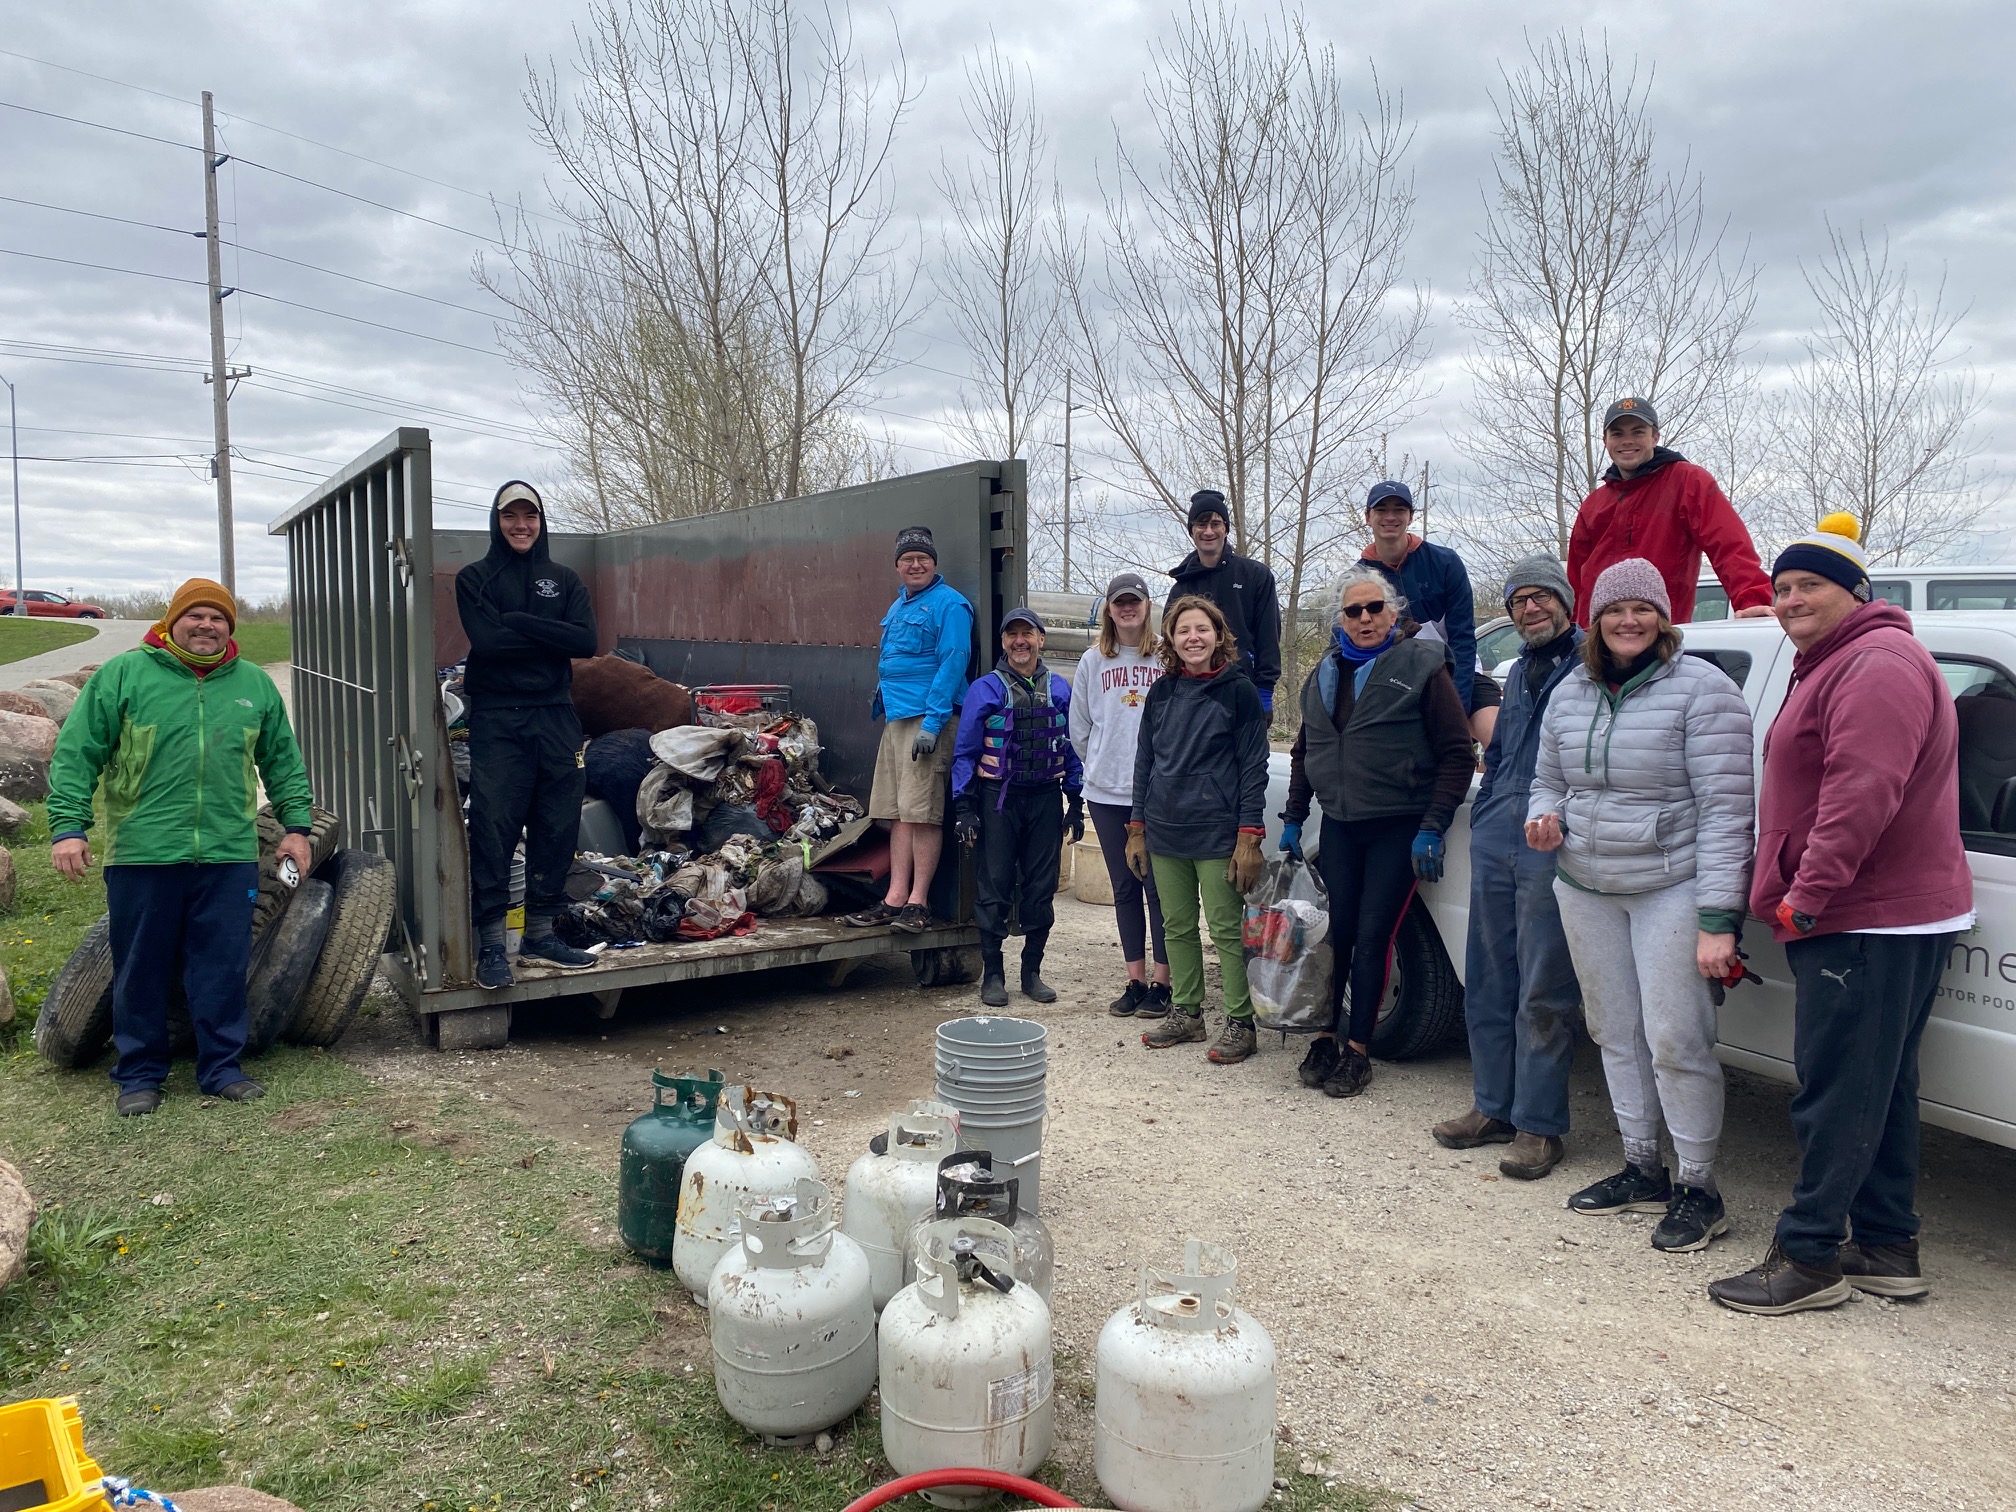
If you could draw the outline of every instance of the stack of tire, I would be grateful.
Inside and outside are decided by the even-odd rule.
[[[338,816],[321,809],[313,810],[310,874],[290,889],[279,877],[276,848],[285,831],[269,808],[262,808],[257,818],[260,841],[259,879],[247,989],[249,1016],[248,1054],[259,1055],[281,1040],[308,1046],[334,1046],[353,1022],[393,928],[398,902],[397,878],[391,862],[378,854],[341,847]],[[93,924],[50,986],[34,1028],[34,1044],[45,1059],[63,1068],[80,1068],[93,1062],[112,1040],[113,965],[107,917]],[[178,982],[171,990],[169,1017],[172,1050],[179,1056],[193,1051],[194,1037]]]

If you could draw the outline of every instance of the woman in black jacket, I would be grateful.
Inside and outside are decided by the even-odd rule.
[[[1143,1034],[1143,1044],[1156,1049],[1205,1039],[1203,958],[1199,927],[1200,900],[1220,965],[1227,1023],[1207,1057],[1217,1064],[1235,1064],[1253,1055],[1256,1043],[1241,937],[1243,896],[1259,877],[1269,750],[1267,716],[1219,608],[1207,599],[1187,595],[1171,605],[1165,616],[1160,654],[1166,672],[1146,696],[1137,748],[1126,862],[1144,881],[1152,868],[1162,905],[1174,1011]]]
[[[1418,881],[1439,881],[1443,867],[1443,833],[1466,794],[1474,768],[1470,731],[1441,642],[1417,637],[1396,582],[1375,566],[1354,566],[1341,581],[1333,650],[1310,672],[1301,690],[1301,726],[1291,751],[1291,778],[1280,848],[1299,856],[1301,830],[1315,795],[1324,808],[1317,861],[1329,898],[1334,956],[1332,1029],[1315,1037],[1298,1072],[1303,1083],[1338,1098],[1357,1095],[1371,1079],[1368,1046],[1388,984],[1393,939]]]

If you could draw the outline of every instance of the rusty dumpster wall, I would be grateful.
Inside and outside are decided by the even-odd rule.
[[[490,545],[488,530],[438,530],[433,531],[433,641],[439,665],[447,667],[463,659],[470,648],[460,620],[455,593],[455,578],[463,566],[484,557]],[[597,538],[592,535],[553,532],[548,538],[551,558],[573,569],[592,590]],[[606,628],[598,605],[599,651],[606,652],[614,647],[616,636]]]

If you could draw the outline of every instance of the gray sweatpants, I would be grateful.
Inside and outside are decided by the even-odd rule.
[[[1718,1022],[1707,984],[1696,967],[1697,920],[1692,879],[1653,892],[1620,895],[1592,894],[1558,879],[1553,883],[1562,925],[1580,982],[1588,1031],[1600,1047],[1614,1111],[1629,1157],[1637,1163],[1648,1150],[1656,1161],[1662,1127],[1670,1134],[1680,1166],[1679,1179],[1691,1185],[1710,1185],[1724,1114],[1724,1074],[1714,1052]]]

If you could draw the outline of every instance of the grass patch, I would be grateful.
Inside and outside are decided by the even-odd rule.
[[[286,621],[250,621],[240,620],[233,631],[241,656],[261,666],[291,660],[291,624]]]
[[[107,910],[101,869],[94,869],[82,883],[69,883],[55,872],[49,858],[49,833],[44,805],[37,802],[28,806],[31,822],[7,841],[13,856],[17,882],[15,908],[0,920],[0,958],[13,992],[18,1016],[12,1025],[0,1026],[0,1052],[23,1039],[45,997],[51,980],[68,958],[81,934]]]
[[[97,632],[87,624],[70,620],[0,615],[0,664],[11,663],[92,638]]]

